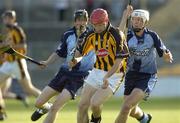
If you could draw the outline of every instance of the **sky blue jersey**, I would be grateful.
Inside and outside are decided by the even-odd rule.
[[[128,32],[127,39],[128,47],[130,52],[130,56],[127,61],[127,71],[133,71],[147,73],[154,74],[152,73],[157,73],[156,53],[157,50],[157,52],[160,58],[161,57],[163,56],[163,52],[167,49],[166,48],[162,41],[156,33],[146,28],[145,29],[143,34],[142,37],[137,36],[132,30],[129,30]]]
[[[70,59],[68,58],[72,58],[74,54],[72,53],[74,49],[75,49],[78,42],[77,41],[77,36],[76,32],[75,27],[74,27],[70,29],[64,33],[62,37],[59,45],[56,51],[57,54],[61,57],[65,58],[67,60],[61,65],[61,69],[67,70],[68,71],[69,69],[68,62]],[[96,56],[94,51],[89,52],[86,56],[85,55],[82,59],[74,68],[73,66],[73,72],[86,72],[92,69],[96,60]],[[88,29],[80,36],[79,40],[82,40],[85,35],[86,37],[86,35],[88,31]]]

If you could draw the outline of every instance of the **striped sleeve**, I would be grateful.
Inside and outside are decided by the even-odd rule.
[[[93,49],[95,49],[93,47],[93,43],[90,37],[91,37],[92,34],[88,34],[83,43],[78,50],[79,50],[79,51],[82,55],[86,55],[87,53]]]
[[[129,55],[129,51],[127,46],[127,42],[126,42],[124,33],[121,31],[119,31],[119,34],[118,31],[119,30],[116,30],[117,32],[118,33],[117,35],[115,39],[116,39],[116,58],[127,58]]]

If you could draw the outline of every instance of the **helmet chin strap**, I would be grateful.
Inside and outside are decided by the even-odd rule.
[[[144,29],[144,27],[140,28],[136,28],[132,27],[134,32],[139,32]]]

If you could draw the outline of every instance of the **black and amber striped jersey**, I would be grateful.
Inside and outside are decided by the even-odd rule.
[[[103,32],[99,34],[100,33],[96,33],[93,31],[89,32],[89,34],[87,35],[83,44],[79,49],[80,53],[83,55],[84,55],[91,50],[95,50],[96,56],[97,57],[96,62],[94,66],[96,69],[100,69],[106,71],[110,70],[111,68],[114,64],[116,58],[125,58],[129,56],[129,54],[128,47],[127,47],[124,34],[115,28],[110,25],[112,24],[109,24],[106,30]]]
[[[6,39],[7,37],[6,41],[10,42],[10,46],[11,44],[13,48],[17,51],[23,54],[27,53],[26,52],[26,46],[25,48],[26,42],[26,36],[22,28],[16,24],[12,25],[7,25],[6,28],[7,32],[6,30]],[[6,60],[9,61],[13,61],[19,59],[17,56],[6,54]]]

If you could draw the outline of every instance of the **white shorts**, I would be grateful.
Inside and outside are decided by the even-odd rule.
[[[26,77],[28,79],[30,79],[30,76],[27,68],[27,64],[25,59],[19,59],[21,60],[17,60],[12,62],[7,62],[7,61],[2,64],[0,68],[0,72],[5,74],[13,78],[19,79],[19,80]]]
[[[96,69],[94,68],[90,73],[85,81],[87,83],[95,88],[101,88],[101,87],[103,83],[103,77],[106,75],[107,71],[99,70],[101,69]],[[123,73],[117,73],[113,74],[108,80],[109,82],[109,86],[113,93],[121,86],[119,85],[123,82],[120,81],[123,75]]]

